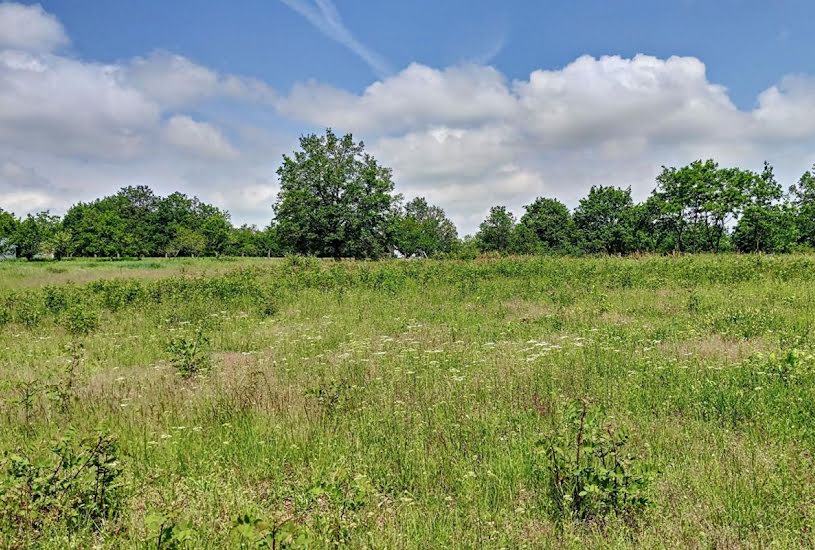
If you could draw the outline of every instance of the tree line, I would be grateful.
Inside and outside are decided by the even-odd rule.
[[[785,191],[767,162],[760,172],[719,166],[714,160],[699,160],[682,167],[663,167],[650,196],[643,202],[634,202],[630,188],[595,185],[573,211],[555,198],[539,197],[526,206],[519,220],[504,206],[494,206],[475,235],[461,238],[443,210],[421,197],[405,202],[395,189],[391,170],[379,164],[350,133],[340,137],[328,129],[324,135],[303,135],[298,150],[284,157],[277,174],[281,183],[270,225],[262,229],[250,225],[233,226],[226,211],[179,192],[161,198],[146,186],[125,187],[112,196],[73,205],[62,218],[43,211],[20,219],[0,207],[0,244],[16,246],[18,256],[29,258],[79,256],[274,256],[300,254],[327,257],[377,258],[387,256],[470,256],[480,253],[519,254],[628,254],[640,252],[785,252],[815,248],[815,166]]]

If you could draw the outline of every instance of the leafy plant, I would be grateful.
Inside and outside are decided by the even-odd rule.
[[[97,528],[117,515],[123,503],[122,467],[115,438],[104,432],[76,443],[71,432],[53,446],[50,460],[36,461],[21,453],[8,453],[3,457],[0,484],[0,533],[24,547],[29,542],[36,540],[49,528],[66,528],[69,532],[87,528]]]
[[[186,379],[194,376],[205,371],[209,368],[210,364],[209,356],[206,349],[208,343],[208,339],[203,333],[203,329],[199,326],[192,335],[184,335],[175,337],[170,340],[166,349],[170,356],[171,363],[179,374]]]
[[[67,308],[62,317],[62,322],[67,331],[74,336],[84,336],[89,334],[97,328],[99,323],[98,313],[86,304],[77,304]]]
[[[241,548],[276,549],[284,549],[309,548],[312,542],[308,530],[298,525],[289,517],[284,517],[272,522],[264,520],[252,514],[246,513],[237,517],[231,530],[230,537],[235,544]]]
[[[145,524],[151,535],[147,542],[149,548],[154,548],[157,550],[178,550],[186,548],[190,548],[195,537],[196,531],[189,522],[180,520],[173,514],[168,514],[154,511],[147,514],[145,518]]]
[[[607,421],[598,409],[584,400],[567,402],[561,409],[560,415],[554,417],[554,426],[547,440],[542,442],[548,462],[546,467],[549,490],[558,519],[591,522],[602,522],[613,515],[631,520],[651,503],[647,491],[656,472],[627,450],[628,435]]]

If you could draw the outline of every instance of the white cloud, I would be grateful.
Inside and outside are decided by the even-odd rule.
[[[270,102],[275,98],[275,94],[268,86],[257,80],[230,75],[223,75],[196,63],[183,56],[164,51],[157,51],[146,57],[137,57],[122,68],[122,79],[128,84],[165,107],[178,107],[204,99],[217,96],[262,102]]]
[[[346,47],[366,63],[378,76],[382,77],[391,73],[391,69],[387,61],[379,54],[371,50],[358,41],[344,24],[339,13],[331,0],[282,0],[282,2],[305,18],[324,35]]]
[[[13,50],[0,50],[0,144],[57,154],[86,156],[94,158],[126,158],[136,155],[144,145],[145,134],[158,123],[160,108],[136,90],[123,86],[117,77],[117,67],[84,62],[49,54],[36,54]]]
[[[46,13],[39,4],[29,6],[10,2],[2,2],[0,6],[0,48],[10,48],[38,52],[48,52],[70,43],[61,23],[52,14]]]
[[[290,94],[279,101],[278,106],[284,114],[320,125],[351,129],[358,133],[397,134],[407,131],[426,129],[442,125],[472,125],[517,118],[520,106],[508,88],[505,77],[494,68],[471,65],[457,66],[441,70],[414,63],[392,77],[374,83],[357,95],[316,83],[308,83],[295,86]]]
[[[164,130],[164,136],[167,142],[178,149],[202,158],[219,160],[231,159],[237,156],[237,152],[221,133],[218,129],[209,124],[202,122],[198,122],[187,116],[177,115],[169,119]]]

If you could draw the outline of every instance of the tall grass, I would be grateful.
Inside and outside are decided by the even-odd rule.
[[[495,259],[486,261],[323,262],[307,260],[177,263],[159,260],[149,269],[126,269],[67,262],[62,273],[49,272],[50,263],[2,265],[0,291],[0,446],[6,453],[0,478],[0,547],[249,547],[262,545],[425,548],[611,546],[809,546],[813,544],[815,380],[812,329],[815,318],[815,257],[696,256],[692,257]],[[562,496],[586,485],[614,483],[613,463],[575,454],[571,441],[599,456],[619,447],[626,472],[650,471],[635,514],[610,504],[627,499],[618,486],[594,507],[565,514]],[[97,506],[100,482],[84,468],[72,484],[50,487],[50,474],[68,455],[95,464],[93,441],[111,441],[102,465],[115,463],[115,502]],[[41,510],[20,496],[39,478],[51,504]],[[592,424],[584,428],[568,403],[586,403]],[[553,472],[564,464],[573,469],[556,497]],[[81,496],[85,512],[73,517],[62,510]],[[17,476],[22,458],[34,467]]]

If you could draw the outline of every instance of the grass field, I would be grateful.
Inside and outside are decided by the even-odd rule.
[[[5,450],[0,478],[0,547],[101,548],[347,547],[358,548],[679,547],[815,546],[815,360],[812,355],[815,314],[815,256],[722,256],[690,257],[497,259],[468,262],[423,260],[364,263],[305,260],[163,260],[0,264],[0,449]]]

